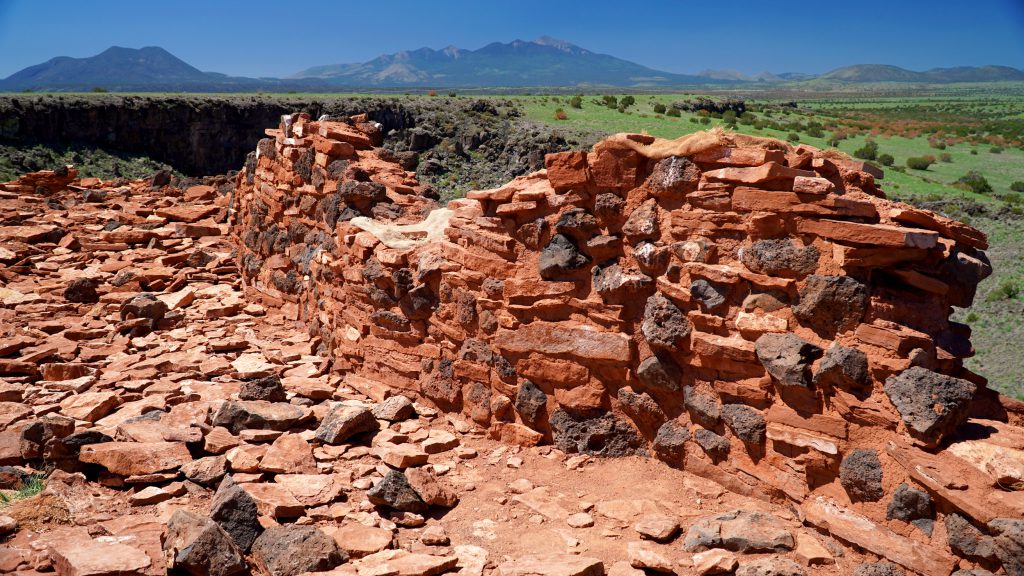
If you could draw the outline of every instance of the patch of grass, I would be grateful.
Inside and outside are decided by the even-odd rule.
[[[21,489],[14,491],[0,491],[0,507],[8,505],[16,501],[26,499],[34,496],[40,493],[45,487],[45,481],[43,477],[39,476],[33,476]]]

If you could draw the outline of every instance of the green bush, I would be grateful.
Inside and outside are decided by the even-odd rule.
[[[581,109],[582,107],[582,95],[574,95],[569,101],[569,103],[572,108]]]
[[[699,122],[698,118],[694,117],[690,117],[689,120],[690,122],[695,124],[699,123]],[[671,116],[671,114],[668,114],[668,116]]]
[[[664,114],[666,111],[666,107],[664,104],[660,103],[655,103],[653,107],[654,112],[660,114]]]
[[[946,143],[940,140],[929,140],[929,146],[937,149],[942,150],[946,149]]]
[[[934,158],[924,157],[909,157],[906,162],[907,167],[916,170],[927,170],[934,162]]]
[[[944,152],[940,154],[939,158],[941,162],[946,163],[952,163],[952,157],[950,153],[948,153]]]
[[[635,97],[631,95],[627,95],[622,97],[619,101],[620,106],[627,107],[635,104]]]
[[[1010,190],[1017,192],[1024,192],[1024,181],[1014,181],[1010,186]]]
[[[994,191],[991,186],[980,172],[972,170],[957,180],[953,185],[958,188],[970,191],[979,194],[990,194]]]
[[[109,91],[108,90],[102,87],[93,87],[90,92],[97,93],[106,93]]]
[[[670,117],[679,117],[682,115],[681,114],[678,108],[672,107],[667,110],[666,115]],[[695,119],[690,119],[693,120]]]
[[[790,132],[787,136],[787,140],[791,142],[796,142],[800,141],[800,135],[794,132]]]
[[[617,108],[618,103],[618,99],[614,96],[610,95],[604,95],[603,98],[604,102],[607,107],[612,109]]]
[[[705,116],[700,118],[700,123],[703,125],[708,125],[711,123],[711,119],[709,117]]]
[[[1013,205],[1020,205],[1024,199],[1020,194],[1016,193],[1010,193],[1001,197],[1007,203]]]
[[[862,147],[854,151],[853,155],[858,159],[869,160],[876,160],[878,153],[878,144],[873,140],[867,140]]]
[[[877,161],[884,166],[892,166],[895,160],[893,156],[886,153],[878,155]]]
[[[989,149],[989,153],[996,154],[1000,154],[1004,151],[1003,147],[999,146],[994,146]]]
[[[986,301],[993,302],[1004,300],[1016,299],[1020,294],[1020,287],[1019,283],[1012,279],[1004,279],[994,290],[987,295]]]
[[[979,152],[975,149],[971,149],[969,153],[972,155],[977,155],[978,153]]]

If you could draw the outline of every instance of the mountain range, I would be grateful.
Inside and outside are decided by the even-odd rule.
[[[1005,66],[937,68],[918,73],[891,65],[861,64],[844,67],[819,75],[799,73],[763,73],[751,76],[730,70],[708,70],[692,75],[664,72],[612,56],[597,53],[564,41],[544,36],[533,41],[495,42],[473,51],[450,46],[440,50],[426,48],[383,55],[366,62],[315,66],[283,78],[248,78],[201,71],[159,47],[134,48],[112,47],[95,56],[83,58],[58,57],[24,69],[0,81],[0,91],[86,91],[94,89],[113,91],[186,91],[190,92],[305,91],[326,91],[352,89],[451,88],[517,88],[540,87],[563,88],[673,88],[705,85],[903,83],[931,84],[936,83],[1024,81],[1024,71]]]

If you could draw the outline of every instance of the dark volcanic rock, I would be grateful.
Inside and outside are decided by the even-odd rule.
[[[642,240],[650,240],[655,239],[659,236],[658,207],[655,199],[650,199],[637,208],[631,213],[622,227],[623,234],[633,243]]]
[[[283,386],[279,377],[275,376],[242,382],[238,396],[240,400],[262,400],[272,402],[282,402],[286,400],[286,395]]]
[[[690,439],[691,435],[687,427],[676,420],[667,421],[659,428],[653,444],[653,449],[658,458],[665,462],[677,467],[683,467],[685,455],[685,443]]]
[[[989,522],[987,527],[992,534],[996,550],[996,554],[1007,574],[1024,574],[1024,519],[1016,518],[998,518]]]
[[[748,406],[740,404],[725,404],[721,410],[722,418],[737,437],[747,444],[759,444],[765,441],[766,425],[764,417],[760,412]]]
[[[232,539],[242,551],[248,552],[256,538],[262,533],[263,528],[258,519],[259,514],[255,500],[228,476],[221,483],[213,499],[210,516]]]
[[[716,425],[721,417],[722,409],[721,403],[717,397],[712,394],[700,391],[692,387],[686,387],[684,390],[684,399],[685,405],[694,421],[703,426],[710,428]]]
[[[270,576],[297,576],[304,573],[329,571],[347,560],[347,555],[338,545],[336,541],[314,526],[296,525],[282,525],[269,528],[257,539],[252,548],[253,560]]]
[[[397,470],[390,470],[386,476],[366,493],[371,503],[380,506],[386,506],[401,511],[416,513],[427,511],[427,505],[409,483],[404,473]]]
[[[869,378],[867,357],[865,353],[855,348],[849,348],[833,342],[826,351],[814,375],[813,381],[816,386],[823,387],[836,387],[846,389],[857,389],[865,387],[869,382]]]
[[[812,275],[807,278],[804,288],[800,290],[800,302],[792,308],[794,315],[804,324],[812,328],[821,334],[830,336],[856,327],[865,313],[868,297],[867,289],[862,283],[848,276],[826,276]]]
[[[881,499],[884,494],[882,483],[882,468],[875,449],[856,449],[845,456],[840,466],[840,480],[842,485],[853,500],[874,501]]]
[[[645,386],[657,389],[673,391],[679,390],[682,374],[677,364],[667,356],[654,355],[641,362],[636,371],[636,375]]]
[[[618,263],[605,266],[599,265],[594,267],[592,271],[592,284],[595,291],[606,299],[632,295],[646,291],[654,282],[652,278],[636,270],[624,270]]]
[[[211,519],[180,508],[172,516],[168,522],[167,531],[161,537],[162,547],[168,560],[168,568],[173,571],[180,571],[197,576],[231,576],[246,572],[246,566],[242,552],[224,529]]]
[[[70,302],[78,303],[93,304],[99,302],[99,297],[96,290],[97,284],[95,280],[90,278],[78,278],[70,282],[64,290],[63,295],[64,299]]]
[[[767,371],[781,386],[792,386],[809,387],[809,367],[814,360],[821,356],[822,350],[818,347],[805,341],[792,333],[779,334],[775,333],[766,333],[759,337],[755,343],[755,351],[758,358]]]
[[[820,254],[817,248],[813,246],[797,248],[790,239],[771,239],[756,241],[749,247],[740,250],[740,259],[746,267],[752,271],[772,276],[799,278],[812,274],[816,269]]]
[[[599,456],[620,456],[643,453],[643,441],[634,428],[611,413],[605,413],[596,417],[575,416],[564,410],[558,408],[549,418],[554,442],[558,448],[567,453],[581,453]]]
[[[305,416],[305,412],[301,407],[282,402],[248,401],[230,401],[224,402],[213,418],[213,425],[227,428],[236,434],[245,429],[266,429],[284,431],[299,421]]]
[[[517,393],[515,400],[515,407],[524,422],[531,426],[535,426],[541,420],[544,415],[547,401],[547,395],[534,384],[529,381],[524,381]]]
[[[690,293],[693,298],[698,301],[704,310],[709,311],[714,311],[726,302],[727,289],[715,283],[710,282],[704,279],[697,279],[690,285]]]
[[[543,279],[554,279],[568,272],[581,268],[590,261],[589,257],[581,253],[572,239],[562,234],[556,234],[541,252],[539,262],[540,274]]]
[[[997,558],[996,544],[992,537],[985,534],[964,517],[955,512],[945,516],[945,523],[948,541],[951,550],[958,555],[977,560],[991,562]]]
[[[361,406],[354,406],[340,405],[329,412],[325,417],[316,431],[315,436],[318,440],[328,444],[336,445],[344,442],[357,434],[377,430],[379,425],[371,410]]]
[[[934,506],[930,495],[926,492],[915,489],[904,483],[897,488],[887,508],[887,519],[897,519],[913,524],[929,535],[931,534],[935,515]]]
[[[641,326],[642,335],[652,347],[671,350],[678,349],[685,349],[687,345],[687,339],[692,330],[692,325],[680,309],[670,300],[658,292],[647,299]]]
[[[727,439],[710,430],[702,428],[698,428],[694,433],[694,438],[704,451],[716,462],[722,460],[727,457],[731,449],[731,445]]]
[[[655,165],[653,171],[646,181],[646,186],[655,197],[678,197],[696,190],[700,180],[701,172],[697,166],[686,157],[675,156],[662,159]]]
[[[572,235],[579,239],[584,239],[594,234],[599,229],[599,225],[595,217],[581,208],[573,208],[561,214],[555,225],[555,230],[559,233]]]
[[[658,403],[646,392],[637,393],[629,387],[622,387],[617,393],[617,397],[624,412],[642,429],[652,430],[660,425],[665,421],[666,417]]]
[[[976,391],[976,385],[968,381],[937,373],[922,367],[912,367],[897,375],[889,377],[884,385],[884,389],[890,400],[899,412],[910,434],[928,445],[935,445],[946,435],[950,433],[966,420],[968,415],[968,406]]]

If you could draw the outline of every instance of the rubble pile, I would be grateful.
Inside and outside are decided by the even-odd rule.
[[[961,363],[972,354],[969,328],[948,319],[952,308],[970,306],[978,283],[990,273],[985,234],[961,223],[887,199],[875,183],[878,169],[831,151],[712,131],[669,142],[642,135],[616,135],[589,151],[549,154],[545,169],[435,209],[397,162],[373,150],[376,127],[361,118],[320,122],[291,114],[259,144],[258,154],[239,178],[232,233],[240,239],[238,259],[247,292],[307,323],[345,385],[379,402],[399,393],[463,416],[503,442],[527,446],[554,444],[562,452],[602,456],[649,455],[750,497],[796,504],[805,523],[922,574],[948,574],[961,558],[978,559],[953,543],[958,518],[989,539],[1024,515],[1022,403],[1001,397]]]

